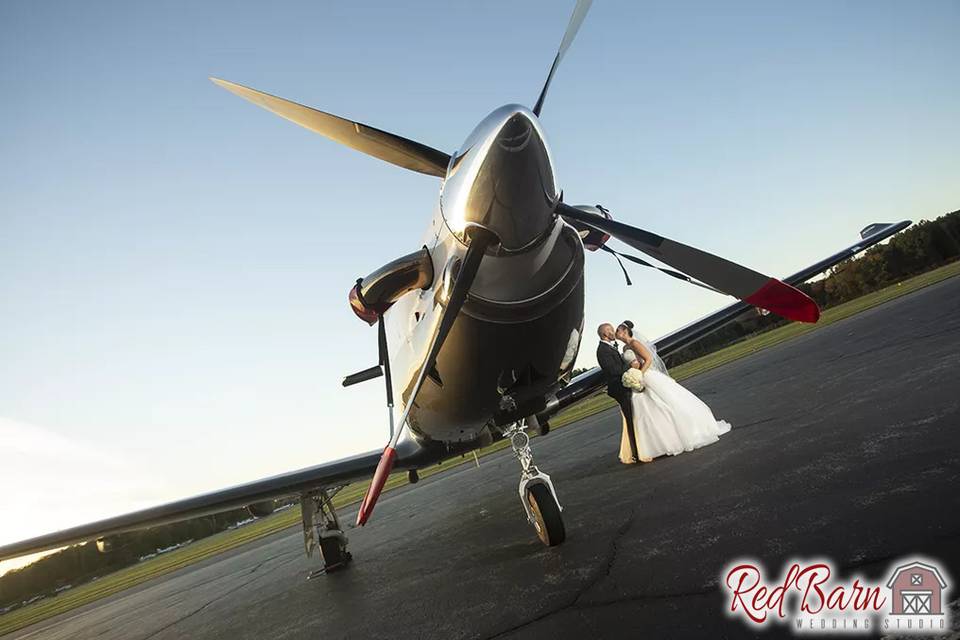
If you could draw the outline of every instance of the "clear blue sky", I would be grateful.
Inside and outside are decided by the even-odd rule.
[[[350,313],[345,295],[356,278],[418,246],[440,183],[345,149],[250,105],[209,83],[207,75],[221,76],[452,151],[486,113],[505,102],[533,103],[568,20],[573,1],[373,3],[287,2],[10,2],[0,4],[0,484],[23,489],[0,494],[2,521],[1,542],[156,502],[382,446],[386,430],[379,384],[342,390],[340,378],[375,363],[375,333]],[[959,2],[649,3],[597,1],[555,79],[542,116],[567,202],[603,203],[621,219],[780,276],[848,244],[867,222],[935,216],[960,207]],[[633,268],[634,287],[624,287],[617,265],[605,255],[590,255],[587,325],[630,317],[653,338],[725,302],[724,298]],[[593,364],[592,330],[584,341],[581,365]]]

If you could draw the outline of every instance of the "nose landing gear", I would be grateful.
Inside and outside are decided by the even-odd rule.
[[[503,434],[510,439],[512,449],[521,466],[521,476],[518,489],[521,501],[527,515],[528,522],[533,525],[541,541],[548,546],[560,545],[565,539],[565,529],[561,514],[562,508],[559,504],[551,479],[534,464],[529,436],[519,422],[514,424]]]

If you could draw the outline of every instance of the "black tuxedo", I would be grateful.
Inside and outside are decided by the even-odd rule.
[[[605,342],[600,341],[597,350],[597,360],[599,365],[604,372],[607,385],[607,394],[612,397],[617,398],[630,390],[622,385],[622,374],[630,367],[623,359],[619,351],[614,347]]]
[[[633,429],[631,395],[632,391],[622,385],[622,374],[631,367],[623,359],[619,351],[614,347],[601,341],[597,349],[597,361],[605,375],[607,386],[607,395],[616,400],[620,406],[622,413],[628,424],[628,437],[634,457],[639,459],[635,433]]]

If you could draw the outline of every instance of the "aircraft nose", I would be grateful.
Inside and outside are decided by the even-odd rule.
[[[507,152],[514,153],[520,152],[527,146],[531,139],[534,130],[531,121],[525,114],[518,112],[509,118],[502,126],[496,140],[497,145],[503,150]]]
[[[441,207],[451,229],[457,232],[472,226],[482,227],[496,234],[504,251],[520,251],[533,244],[550,230],[558,198],[549,151],[535,116],[525,107],[513,105],[496,111],[478,126],[465,145],[462,159],[454,158],[444,188]]]

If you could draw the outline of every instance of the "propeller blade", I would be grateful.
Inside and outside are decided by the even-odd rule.
[[[463,260],[448,300],[429,348],[396,429],[382,455],[372,481],[358,511],[356,524],[361,527],[367,522],[396,460],[396,447],[412,407],[429,371],[435,366],[438,355],[461,309],[466,301],[468,293],[477,273],[487,246],[496,242],[495,236],[478,227],[472,235],[470,245]]]
[[[551,67],[543,87],[532,111],[539,117],[549,87],[555,73],[565,53],[572,43],[592,4],[592,0],[578,0],[570,19],[565,33],[556,56]]]
[[[235,83],[211,77],[212,82],[237,95],[288,120],[346,146],[401,167],[433,176],[444,177],[450,158],[448,154],[400,136],[330,114]]]
[[[605,244],[600,249],[611,254],[617,259],[626,278],[628,287],[632,284],[625,268],[620,259],[626,259],[636,264],[654,269],[672,277],[707,290],[722,294],[722,292],[710,286],[700,282],[684,274],[674,270],[659,267],[640,258],[614,250]]]
[[[819,319],[820,311],[816,303],[804,293],[774,278],[769,277],[743,266],[695,248],[599,215],[561,203],[556,207],[556,212],[565,218],[574,220],[607,234],[719,291],[792,320],[813,323]]]

